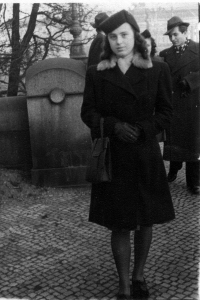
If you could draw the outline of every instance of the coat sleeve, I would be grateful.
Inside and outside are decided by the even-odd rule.
[[[92,71],[94,67],[89,67],[86,73],[85,86],[83,96],[83,101],[81,109],[81,117],[82,121],[91,129],[92,136],[96,131],[96,134],[100,133],[99,127],[101,115],[97,110],[96,103],[95,90],[95,86],[93,81],[92,72]]]
[[[167,49],[164,50],[160,51],[159,56],[160,57],[163,59],[164,62],[166,58]]]
[[[115,125],[119,120],[117,118],[110,116],[105,117],[101,112],[98,94],[98,90],[96,86],[98,85],[95,74],[96,72],[96,68],[97,67],[93,66],[89,67],[86,73],[85,87],[83,95],[83,103],[81,109],[81,118],[84,123],[91,129],[91,135],[93,139],[97,137],[100,137],[100,118],[104,116],[104,135],[107,136],[111,136],[113,133]]]
[[[149,139],[153,137],[165,129],[169,127],[173,115],[172,106],[172,85],[170,73],[169,68],[167,64],[163,62],[164,63],[160,63],[161,69],[161,70],[158,82],[158,87],[155,104],[155,110],[154,114],[151,118],[141,121],[137,122],[142,128],[145,134],[145,139]]]

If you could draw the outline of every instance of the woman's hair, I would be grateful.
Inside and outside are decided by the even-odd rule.
[[[157,46],[155,40],[151,35],[150,31],[148,29],[144,30],[141,34],[145,39],[150,39],[151,43],[151,51],[150,56],[153,57],[154,57],[156,52],[157,52],[156,48]]]
[[[153,57],[154,57],[157,51],[156,48],[157,46],[154,38],[151,37],[150,40],[151,38],[151,51],[150,55]]]
[[[134,37],[135,41],[134,48],[134,53],[136,52],[140,53],[143,58],[146,59],[148,58],[148,51],[146,46],[146,42],[143,36],[136,31],[135,32],[134,28],[130,25],[132,28],[134,32]],[[111,59],[110,58],[113,53],[113,52],[111,49],[110,44],[108,39],[108,35],[107,34],[105,40],[104,38],[103,51],[100,56],[101,58],[101,60],[107,59]]]

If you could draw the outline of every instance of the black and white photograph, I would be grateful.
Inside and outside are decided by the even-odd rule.
[[[185,0],[174,1],[90,0],[66,2],[61,0],[35,3],[9,0],[5,3],[0,3],[0,231],[0,300],[200,300],[200,93],[200,51],[199,47],[200,33],[200,2]]]

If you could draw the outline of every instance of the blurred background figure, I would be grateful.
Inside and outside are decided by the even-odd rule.
[[[199,43],[195,42],[187,37],[187,32],[189,24],[188,22],[183,22],[180,17],[174,16],[167,23],[167,32],[163,35],[167,35],[172,44],[172,46],[160,52],[160,56],[163,57],[165,62],[169,65],[171,73],[173,88],[173,117],[172,122],[170,125],[170,130],[166,131],[166,139],[163,158],[166,160],[170,161],[170,167],[168,175],[168,181],[171,182],[176,179],[178,172],[182,167],[184,161],[186,164],[186,182],[188,190],[193,194],[200,194],[200,163],[199,159],[200,151],[198,143],[199,137],[200,108],[199,99],[199,89],[200,85],[199,74]]]
[[[102,47],[105,36],[103,32],[99,29],[99,25],[106,19],[108,18],[108,15],[106,13],[102,12],[102,13],[97,14],[95,18],[95,22],[89,23],[93,26],[92,27],[96,29],[97,34],[93,41],[92,42],[89,51],[88,58],[88,62],[87,64],[89,68],[89,66],[98,64],[100,61],[100,55],[102,51]]]
[[[140,34],[145,38],[147,45],[146,44],[148,51],[148,52],[153,60],[163,61],[163,60],[160,56],[156,55],[157,51],[156,46],[157,48],[157,45],[154,38],[151,35],[150,31],[147,29],[145,30]]]
[[[157,45],[154,38],[151,35],[150,31],[147,29],[140,34],[145,38],[147,44],[146,45],[148,50],[148,54],[150,54],[152,60],[160,61],[163,62],[164,60],[160,56],[156,55],[157,51]],[[164,129],[162,132],[157,135],[157,139],[159,143],[162,142],[164,142],[166,139],[166,133]]]

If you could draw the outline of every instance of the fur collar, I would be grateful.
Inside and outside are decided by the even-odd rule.
[[[152,62],[150,57],[147,58],[149,59],[144,59],[141,55],[140,53],[136,53],[133,58],[132,61],[133,65],[139,68],[143,69],[147,69],[153,67]],[[97,70],[100,71],[102,71],[106,69],[114,68],[115,67],[117,63],[117,59],[116,56],[112,55],[110,60],[106,59],[107,60],[102,60],[97,66]]]

